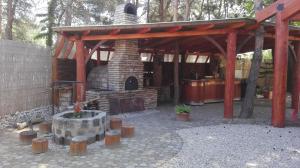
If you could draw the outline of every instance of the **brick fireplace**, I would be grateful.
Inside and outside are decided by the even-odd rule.
[[[115,41],[115,51],[114,55],[110,61],[108,63],[108,77],[109,89],[112,90],[118,91],[127,90],[135,90],[142,89],[143,87],[143,63],[141,62],[138,50],[138,45],[137,41],[133,40],[118,40],[120,41]],[[132,86],[135,85],[137,86]]]
[[[144,66],[140,58],[138,44],[138,40],[115,40],[115,51],[111,59],[108,64],[99,66],[93,69],[88,76],[87,83],[88,90],[87,93],[87,100],[93,100],[97,98],[99,109],[114,114],[125,112],[140,111],[151,108],[155,108],[157,105],[157,89],[143,88],[143,76]],[[130,3],[117,6],[114,18],[114,24],[137,24],[136,7]]]

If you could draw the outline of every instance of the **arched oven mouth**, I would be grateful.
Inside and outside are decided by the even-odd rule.
[[[137,90],[138,88],[138,81],[136,77],[132,76],[131,76],[127,78],[125,84],[125,90]]]
[[[137,13],[137,9],[135,5],[130,3],[127,3],[124,8],[124,12],[128,14],[135,15],[136,17]]]

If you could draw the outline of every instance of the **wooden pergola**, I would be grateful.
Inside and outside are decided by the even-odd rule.
[[[259,24],[271,17],[274,16],[276,17],[275,46],[274,71],[274,96],[272,106],[272,125],[276,127],[284,127],[285,121],[286,96],[287,80],[288,49],[290,32],[289,31],[289,21],[300,21],[300,0],[279,0],[262,10],[256,13],[256,19]],[[299,105],[300,79],[300,44],[298,41],[296,45],[296,50],[297,56],[295,60],[296,64],[295,65],[295,75],[293,83],[294,83],[294,87],[292,99],[292,107],[295,109],[294,114],[294,118],[298,117],[297,116]]]
[[[236,55],[243,52],[254,51],[254,31],[259,25],[255,19],[240,18],[242,19],[232,19],[203,21],[177,22],[127,25],[91,26],[65,27],[57,27],[53,29],[60,35],[55,52],[53,66],[53,81],[57,80],[56,71],[56,59],[76,59],[76,69],[77,81],[84,83],[77,86],[77,101],[85,101],[85,87],[86,77],[85,66],[95,51],[100,59],[100,51],[114,51],[114,40],[127,40],[134,39],[139,40],[139,44],[140,52],[147,52],[151,53],[160,52],[178,54],[178,53],[195,52],[211,55],[218,54],[223,55],[226,60],[225,89],[224,117],[229,119],[233,117],[234,81]],[[277,111],[283,107],[282,99],[285,94],[285,88],[283,88],[286,75],[282,69],[286,68],[286,60],[283,61],[281,56],[277,56],[283,54],[279,44],[274,45],[276,36],[277,38],[282,35],[276,31],[274,24],[268,23],[262,23],[265,28],[265,36],[264,49],[276,49],[275,62],[275,76],[280,75],[276,79],[274,87],[273,113],[277,112],[273,120],[274,126],[282,126],[275,123],[279,122],[277,114],[283,114]],[[285,33],[285,39],[297,44],[300,39],[300,28],[294,27],[289,27],[289,36],[286,31],[280,33]],[[179,88],[178,74],[175,73],[174,82],[174,88]],[[178,72],[178,61],[174,61],[174,72]],[[300,57],[300,50],[295,52]],[[280,107],[278,107],[278,102],[280,102]]]

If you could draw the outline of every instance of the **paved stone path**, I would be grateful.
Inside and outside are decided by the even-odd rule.
[[[141,167],[162,167],[169,164],[170,159],[174,158],[181,151],[183,144],[183,139],[188,139],[190,137],[181,137],[176,131],[195,127],[212,126],[229,122],[234,124],[247,122],[247,123],[264,125],[269,124],[270,114],[265,112],[271,109],[268,107],[260,107],[255,117],[263,119],[256,119],[244,121],[243,120],[223,121],[223,103],[216,103],[198,107],[193,107],[192,122],[181,122],[175,120],[174,106],[162,106],[156,110],[148,111],[140,113],[134,113],[126,115],[122,115],[123,122],[133,124],[136,129],[136,134],[133,138],[127,139],[122,139],[120,147],[108,148],[104,146],[103,141],[92,144],[88,146],[88,152],[86,156],[76,157],[68,156],[68,146],[61,146],[50,143],[48,152],[43,154],[35,155],[31,153],[31,146],[24,146],[19,143],[18,138],[18,133],[5,130],[0,131],[0,167],[21,167],[45,168],[76,167],[93,167],[97,168],[114,167],[122,168]],[[236,112],[239,108],[239,104],[236,104]]]

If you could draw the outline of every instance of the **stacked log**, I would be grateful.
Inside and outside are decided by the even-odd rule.
[[[112,131],[107,131],[105,135],[105,145],[108,146],[116,145],[120,144],[120,140],[121,136],[119,132],[115,130],[110,130]]]
[[[41,122],[43,123],[39,124],[39,132],[43,134],[47,134],[52,132],[52,123],[50,122],[44,121],[46,122]]]
[[[45,138],[36,138],[32,140],[32,151],[34,154],[38,154],[47,152],[48,150],[48,140]]]
[[[112,130],[116,130],[121,129],[122,124],[122,120],[119,118],[111,118],[110,121],[110,127]]]
[[[121,134],[122,138],[130,138],[134,136],[134,126],[130,125],[122,125],[121,130]]]
[[[36,138],[37,138],[37,132],[31,130],[29,131],[24,131],[19,134],[19,138],[22,144],[26,145],[30,145],[31,144],[33,139]]]
[[[70,145],[70,155],[74,156],[78,156],[85,155],[87,151],[87,138],[83,136],[79,136],[72,138]]]

